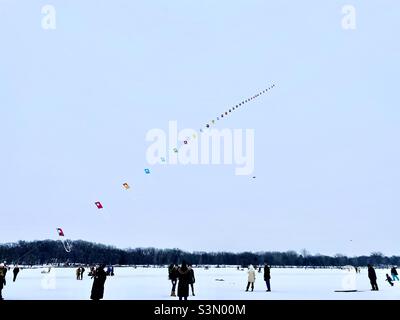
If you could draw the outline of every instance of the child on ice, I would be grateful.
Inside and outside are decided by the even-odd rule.
[[[395,284],[392,282],[392,278],[387,274],[386,275],[386,280],[384,281],[388,281],[388,283],[392,286]]]

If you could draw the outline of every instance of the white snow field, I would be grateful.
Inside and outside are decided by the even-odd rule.
[[[272,292],[266,292],[265,282],[263,280],[263,273],[257,273],[254,292],[244,292],[247,284],[247,270],[238,270],[234,268],[215,268],[211,267],[208,271],[203,268],[195,268],[196,281],[195,286],[195,296],[189,296],[188,300],[245,300],[249,299],[264,300],[318,300],[351,300],[400,299],[400,282],[396,282],[392,288],[385,280],[385,275],[389,271],[377,269],[379,291],[370,291],[370,285],[366,269],[362,269],[361,273],[357,274],[342,270],[334,269],[275,268],[271,269],[271,280]],[[75,280],[75,268],[52,268],[49,274],[40,273],[44,268],[24,269],[20,271],[16,282],[12,282],[12,269],[7,274],[7,284],[3,290],[3,297],[7,300],[89,300],[93,280],[88,277],[86,271],[82,281]],[[167,268],[148,268],[118,267],[115,271],[115,277],[106,277],[104,300],[176,300],[176,297],[170,297],[171,285],[167,275]],[[353,289],[355,285],[358,292],[336,292],[334,290]],[[219,281],[215,279],[222,279],[225,281]]]

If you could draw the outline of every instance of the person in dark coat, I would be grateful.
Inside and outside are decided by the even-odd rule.
[[[171,292],[171,296],[176,297],[176,292],[175,294],[178,275],[178,268],[175,264],[171,264],[168,269],[168,274],[170,282],[171,280],[172,287]]]
[[[17,266],[19,265],[16,265],[13,270],[13,282],[15,282],[18,274],[20,270],[21,269]]]
[[[392,278],[388,275],[390,274],[386,274],[386,280],[384,281],[388,281],[388,283],[392,286],[395,284],[392,282]]]
[[[91,280],[94,276],[95,272],[95,268],[94,267],[90,267],[90,272],[89,270],[88,276],[92,277],[91,278]]]
[[[6,284],[5,276],[7,271],[3,263],[1,263],[0,266],[0,300],[4,300],[2,296],[2,292],[3,288]]]
[[[191,287],[192,292],[192,296],[195,296],[194,289],[195,277],[193,268],[191,264],[189,264],[190,281],[189,283]]]
[[[80,278],[78,279],[83,280],[83,276],[85,271],[85,269],[82,265],[80,268]]]
[[[376,291],[380,290],[378,288],[377,281],[376,283],[377,278],[375,270],[372,266],[373,265],[368,264],[368,277],[369,277],[372,288],[372,291]]]
[[[271,277],[270,274],[270,268],[267,263],[265,263],[264,268],[264,280],[266,283],[267,288],[267,292],[270,292],[271,291],[270,282]]]
[[[393,281],[399,281],[397,269],[396,271],[396,267],[392,267],[391,270],[391,274]]]
[[[99,300],[103,298],[104,292],[104,286],[107,276],[106,272],[104,271],[105,265],[101,265],[100,267],[96,269],[96,271],[94,275],[94,279],[90,298],[93,300]]]
[[[183,260],[181,267],[178,268],[178,294],[179,300],[183,300],[181,299],[187,300],[187,298],[189,294],[189,286],[191,279],[190,270],[187,266],[186,262],[184,261]]]

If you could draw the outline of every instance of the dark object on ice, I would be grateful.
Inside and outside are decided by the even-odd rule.
[[[264,280],[266,283],[268,293],[269,292],[271,291],[270,281],[271,277],[270,272],[270,268],[267,263],[265,263],[264,268]]]
[[[170,281],[171,279],[172,288],[171,292],[171,296],[176,296],[176,293],[175,293],[177,281],[178,275],[178,269],[177,265],[173,264],[170,264],[169,268],[168,266],[168,276]]]
[[[398,273],[396,269],[396,267],[392,267],[391,270],[391,274],[393,281],[397,281],[395,280],[399,281]]]
[[[110,265],[107,267],[107,270],[106,275],[109,276],[114,276],[114,267]]]
[[[94,276],[94,279],[91,294],[90,299],[95,300],[99,300],[103,298],[104,292],[104,286],[107,276],[106,272],[104,271],[105,265],[101,265],[100,267],[96,269]]]
[[[215,281],[226,281],[223,279],[215,279]]]
[[[85,271],[85,269],[82,265],[80,268],[80,276],[79,280],[83,280],[83,275]]]
[[[179,278],[178,287],[178,294],[179,300],[183,300],[181,299],[187,300],[188,294],[189,296],[189,286],[191,279],[190,269],[187,266],[186,262],[184,261],[183,260],[181,267],[178,268],[178,280]]]
[[[362,291],[354,290],[335,290],[335,292],[343,292],[347,293],[352,292],[360,292]]]
[[[368,277],[369,277],[372,288],[372,291],[378,291],[379,289],[376,281],[377,279],[376,273],[374,267],[373,269],[372,265],[368,264]]]
[[[13,270],[13,282],[15,282],[18,274],[20,270],[21,269],[17,266],[15,266]]]
[[[192,291],[192,296],[195,296],[194,289],[195,277],[193,268],[191,264],[189,264],[188,267],[189,269],[190,279],[189,283]]]
[[[3,288],[6,284],[5,275],[6,277],[7,270],[2,262],[0,265],[0,300],[4,300],[2,296],[2,292]]]
[[[392,282],[392,278],[387,274],[386,275],[386,280],[384,281],[388,281],[388,283],[392,286],[395,284]]]
[[[95,268],[94,267],[90,267],[90,273],[89,271],[88,276],[90,276],[92,279],[95,275]]]

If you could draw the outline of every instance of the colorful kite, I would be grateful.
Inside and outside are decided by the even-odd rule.
[[[57,228],[58,235],[62,237],[64,236],[64,233],[62,229],[61,228]]]
[[[124,183],[123,186],[126,190],[130,189],[130,187],[128,183]]]
[[[61,243],[62,243],[64,248],[66,252],[70,253],[72,249],[72,245],[70,241],[66,239],[63,239],[64,235],[65,237],[63,230],[60,228],[56,228],[58,234],[60,238]]]
[[[150,169],[146,169],[148,168],[144,169],[144,170],[146,174],[150,174]]]
[[[96,205],[98,209],[103,209],[103,207],[101,203],[102,202],[95,202],[95,206]]]

